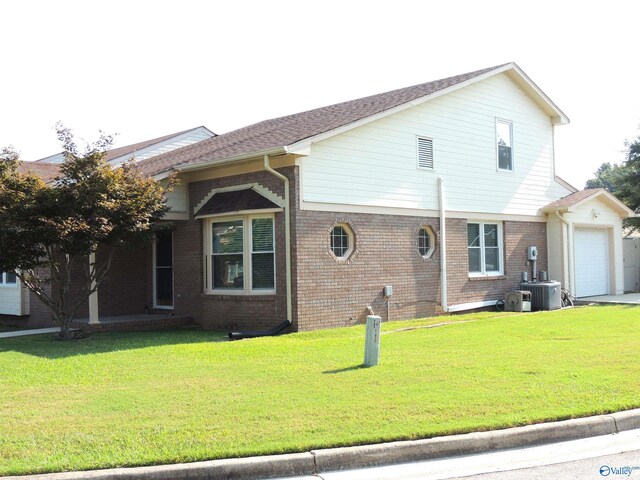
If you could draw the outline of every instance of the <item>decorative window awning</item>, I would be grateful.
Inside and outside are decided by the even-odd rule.
[[[196,208],[195,219],[201,218],[228,215],[237,214],[277,212],[282,211],[282,206],[275,202],[280,199],[272,193],[271,199],[256,191],[255,186],[248,186],[245,188],[228,191],[213,191],[206,197],[204,202]]]

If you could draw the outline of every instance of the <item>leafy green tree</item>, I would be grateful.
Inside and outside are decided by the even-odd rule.
[[[636,137],[634,140],[625,142],[626,149],[625,160],[620,164],[603,163],[595,173],[595,178],[587,181],[585,188],[604,188],[615,195],[630,208],[640,214],[640,137]],[[624,226],[632,230],[640,231],[640,218],[632,218],[624,220]]]
[[[112,144],[113,138],[101,133],[99,139],[80,152],[69,129],[58,123],[57,134],[63,146],[64,159],[58,177],[47,185],[34,174],[22,174],[18,168],[18,156],[12,148],[3,148],[0,155],[0,271],[14,271],[25,286],[50,308],[53,317],[61,326],[61,339],[71,338],[70,325],[78,308],[100,285],[105,278],[117,248],[136,245],[149,241],[152,235],[152,225],[167,212],[165,192],[158,182],[141,174],[131,161],[115,168],[105,161],[106,152]],[[80,293],[71,294],[72,282],[78,281],[79,271],[82,276]],[[97,262],[90,266],[89,257],[100,249]]]

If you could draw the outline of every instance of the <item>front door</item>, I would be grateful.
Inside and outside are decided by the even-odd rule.
[[[174,305],[173,302],[174,277],[173,272],[173,233],[170,231],[158,231],[155,238],[153,255],[154,257],[154,308],[159,309],[172,309]]]

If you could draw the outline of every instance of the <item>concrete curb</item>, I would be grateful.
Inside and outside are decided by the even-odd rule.
[[[253,480],[292,476],[307,476],[346,469],[398,464],[447,457],[481,453],[503,449],[524,447],[610,434],[640,428],[640,408],[612,414],[518,427],[501,430],[464,434],[413,441],[401,441],[370,445],[315,450],[303,453],[218,460],[182,464],[35,475],[7,477],[0,478],[15,480],[77,480],[81,479],[102,480],[202,480],[220,479],[231,480]]]

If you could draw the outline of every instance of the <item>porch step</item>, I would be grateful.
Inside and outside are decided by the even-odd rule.
[[[88,332],[125,331],[138,331],[155,330],[177,328],[192,326],[196,325],[191,317],[187,316],[146,315],[145,315],[132,315],[126,316],[107,317],[101,318],[99,323],[93,324],[89,324],[88,319],[80,319],[72,321],[72,326]]]

